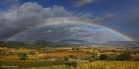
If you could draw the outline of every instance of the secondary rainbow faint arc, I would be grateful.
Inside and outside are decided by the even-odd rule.
[[[49,25],[60,24],[64,23],[64,24],[68,23],[69,24],[85,24],[98,27],[102,28],[114,33],[115,34],[116,34],[123,37],[127,40],[131,41],[135,41],[135,40],[124,34],[118,31],[104,26],[100,25],[96,24],[98,23],[88,22],[76,20],[67,20],[63,22],[60,22],[58,21],[46,23],[42,24],[40,24],[33,26],[30,28],[28,28],[15,34],[10,37],[4,40],[6,41],[3,43],[7,43],[5,42],[10,41],[18,36],[19,36],[31,30],[45,26]],[[138,44],[134,42],[134,43],[138,45]]]

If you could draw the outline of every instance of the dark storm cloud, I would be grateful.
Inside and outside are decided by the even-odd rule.
[[[43,27],[29,31],[24,34],[21,35],[16,38],[16,40],[22,40],[24,41],[33,40],[31,41],[35,40],[39,40],[44,39],[50,41],[56,41],[56,42],[60,40],[69,39],[73,39],[86,40],[92,42],[101,42],[113,40],[124,40],[124,38],[119,37],[119,36],[112,33],[103,29],[99,28],[97,29],[93,27],[91,28],[86,27],[85,25],[77,24],[58,24],[57,26],[53,25],[48,25],[50,26]],[[107,38],[110,37],[112,38]]]
[[[139,34],[139,30],[138,32],[139,28],[139,15],[137,9],[136,11],[129,13],[130,14],[126,16],[128,17],[124,17],[123,20],[126,20],[122,22],[126,23],[127,27],[128,30],[124,31],[130,35],[128,36],[133,36],[134,39],[138,41],[139,41],[139,39],[137,38]],[[129,32],[130,31],[132,32]]]
[[[116,15],[114,20],[110,20],[112,21],[108,24],[110,25],[107,25],[107,26],[117,30],[122,33],[130,37],[131,38],[136,39],[134,40],[139,41],[139,38],[137,38],[139,34],[139,30],[138,32],[139,28],[139,18],[138,9],[134,9],[130,8],[131,9],[128,8],[127,10],[123,11],[122,12],[124,13],[116,14]]]

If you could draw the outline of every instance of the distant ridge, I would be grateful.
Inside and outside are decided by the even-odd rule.
[[[43,39],[44,40],[37,40],[33,42],[35,43],[53,43],[48,41],[47,41]]]
[[[137,44],[134,44],[139,42],[131,41],[109,41],[101,44],[103,46],[137,46]]]
[[[10,47],[26,47],[30,45],[31,44],[28,44],[24,42],[18,41],[8,41],[5,43],[0,44],[1,46]],[[0,41],[1,42],[2,42],[4,41]]]
[[[0,46],[3,47],[1,46],[9,47],[13,47],[17,48],[24,47],[33,47],[37,48],[50,47],[59,47],[74,46],[83,46],[81,45],[89,46],[93,45],[100,46],[107,46],[105,47],[110,46],[138,46],[138,45],[134,43],[138,43],[139,45],[139,42],[131,41],[110,41],[103,43],[90,42],[83,40],[69,39],[65,39],[67,40],[62,40],[56,43],[55,42],[51,42],[44,40],[37,40],[32,42],[30,41],[25,42],[17,41],[7,41],[6,43],[2,43],[5,41],[0,41]]]
[[[68,44],[89,44],[89,42],[84,40],[80,40],[72,39],[66,39],[68,40],[63,40],[59,41],[59,43]]]

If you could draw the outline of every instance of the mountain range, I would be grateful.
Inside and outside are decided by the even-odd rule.
[[[106,46],[137,46],[138,44],[138,42],[132,41],[107,41],[109,42],[102,43],[99,45]]]
[[[63,40],[59,41],[59,43],[68,44],[88,44],[89,42],[84,40],[80,40],[72,39],[66,39],[68,40]]]
[[[62,40],[58,42],[52,42],[44,40],[40,40],[32,41],[33,42],[29,41],[24,42],[14,41],[9,41],[3,44],[2,45],[2,41],[0,41],[0,46],[15,47],[61,47],[72,46],[76,46],[74,45],[78,46],[83,45],[88,45],[86,46],[90,45],[105,46],[138,46],[139,44],[139,42],[131,41],[110,41],[102,43],[90,42],[83,40],[69,39],[65,39],[67,40]]]

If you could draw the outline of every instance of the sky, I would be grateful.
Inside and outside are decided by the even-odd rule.
[[[26,41],[39,40],[44,39],[50,41],[55,41],[55,42],[66,39],[72,39],[85,40],[91,42],[96,42],[117,41],[123,41],[127,40],[123,37],[115,33],[108,31],[108,30],[101,27],[96,27],[92,25],[87,25],[88,22],[94,23],[118,31],[127,36],[135,40],[135,41],[139,41],[139,0],[0,0],[0,40],[5,40],[18,33],[29,28],[31,28],[36,25],[44,24],[51,24],[49,25],[44,26],[46,27],[41,27],[36,29],[32,29],[32,30],[17,36],[16,38],[13,38],[13,40]],[[83,24],[77,24],[76,22],[71,24],[66,22],[71,21],[82,21],[85,23]],[[55,23],[54,22],[58,22],[61,24],[52,24],[51,23]],[[61,23],[59,22],[65,22],[63,23],[65,24]]]

